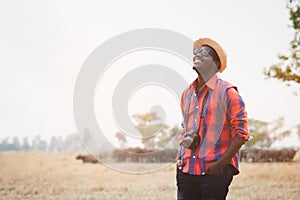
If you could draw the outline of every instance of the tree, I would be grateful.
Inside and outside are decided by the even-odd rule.
[[[298,124],[296,125],[297,133],[297,134],[300,139],[300,124]]]
[[[290,136],[292,132],[284,126],[284,117],[280,117],[271,122],[267,122],[254,119],[248,119],[249,127],[250,129],[250,133],[253,138],[245,144],[245,147],[250,147],[269,148],[275,142],[280,141],[285,138]]]
[[[52,136],[50,140],[49,148],[49,152],[50,151],[58,152],[59,150],[58,145],[57,147],[57,143],[58,139],[54,136]]]
[[[24,137],[23,140],[22,149],[23,151],[27,151],[31,150],[30,143],[29,145],[28,137]]]
[[[169,144],[171,142],[172,142],[175,138],[177,142],[177,138],[176,136],[181,132],[179,131],[181,131],[178,125],[174,125],[171,129],[167,131],[163,134],[160,134],[157,141],[157,146],[162,148]],[[176,143],[178,142],[174,143],[168,146],[175,149],[178,148],[178,143]]]
[[[289,0],[287,3],[287,8],[289,11],[290,18],[288,19],[291,21],[291,25],[290,25],[294,32],[294,35],[292,40],[290,43],[290,51],[289,55],[278,55],[280,62],[271,66],[267,68],[264,68],[264,73],[267,78],[274,78],[286,83],[287,83],[288,87],[293,81],[293,83],[300,84],[300,0]]]
[[[291,130],[288,130],[284,129],[284,119],[283,117],[279,117],[279,118],[275,120],[271,123],[271,127],[269,132],[271,133],[272,138],[273,142],[280,140],[281,140],[286,137],[290,136],[291,132]]]
[[[9,143],[9,139],[10,138],[6,137],[1,141],[0,148],[0,150],[3,151],[11,150],[12,149],[12,145]]]
[[[268,131],[268,127],[269,123],[267,122],[262,121],[253,119],[248,119],[249,126],[251,135],[253,138],[245,144],[245,147],[253,147],[251,146],[260,147],[270,147],[272,143],[272,140],[269,135]]]
[[[44,151],[47,149],[48,145],[46,141],[40,138],[42,137],[39,135],[38,135],[34,137],[32,141],[32,146],[33,150]]]
[[[62,142],[62,144],[60,144],[62,148],[62,151],[65,152],[81,152],[83,148],[82,144],[79,138],[78,134],[74,133],[72,134],[68,134]]]
[[[125,133],[121,132],[117,132],[115,135],[116,139],[117,138],[120,143],[120,148],[124,148],[126,145],[127,140],[126,135]]]
[[[132,116],[137,122],[136,128],[138,129],[142,137],[142,142],[145,148],[152,149],[154,149],[156,145],[155,144],[155,135],[158,133],[162,134],[166,134],[166,130],[168,129],[168,125],[164,124],[159,116],[154,112],[149,112],[151,113],[141,114],[136,114]]]
[[[18,137],[14,137],[13,140],[12,146],[12,150],[19,151],[21,150],[21,146],[19,140],[19,138]]]

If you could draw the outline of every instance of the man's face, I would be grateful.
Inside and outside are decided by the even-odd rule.
[[[194,49],[194,53],[193,64],[194,62],[193,68],[203,79],[206,82],[216,73],[218,72],[218,68],[212,56],[212,54],[213,50],[208,46],[202,46],[198,48],[196,48]]]

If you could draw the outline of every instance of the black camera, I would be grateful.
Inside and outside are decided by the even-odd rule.
[[[187,131],[184,135],[184,139],[181,141],[180,145],[181,145],[186,148],[189,149],[193,150],[197,148],[200,142],[200,138],[198,134],[198,131],[196,130],[189,130],[191,131]]]

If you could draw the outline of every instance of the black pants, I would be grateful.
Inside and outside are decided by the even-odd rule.
[[[177,181],[177,199],[180,200],[225,200],[228,192],[228,188],[231,182],[234,174],[230,171],[226,170],[222,173],[218,175],[206,175],[202,176],[198,175],[191,175],[183,172],[177,169],[177,173],[176,177]]]

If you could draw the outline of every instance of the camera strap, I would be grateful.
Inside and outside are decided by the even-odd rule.
[[[191,102],[192,98],[196,98],[197,100],[198,106],[199,104],[199,100],[201,100],[201,98],[198,99],[197,96],[193,96],[192,94],[196,91],[192,91],[190,96],[189,94],[187,100],[189,101],[185,104],[187,105],[184,112],[185,114],[184,119],[185,117],[185,129],[186,133],[188,130],[188,126],[189,118],[188,120],[189,114],[189,110],[191,106]],[[200,104],[201,109],[199,109],[200,113],[200,115],[197,119],[197,130],[199,130],[200,123],[202,118],[203,118],[203,109],[205,104],[206,104],[209,92],[209,89],[207,89],[205,96]]]
[[[184,109],[185,126],[185,132],[189,131],[188,130],[188,119],[189,111],[191,104],[191,99],[196,97],[197,99],[197,103],[199,104],[200,97],[199,100],[197,96],[192,96],[195,91],[194,91],[190,93],[189,94],[187,97],[189,98],[185,99],[189,101],[186,104],[185,111]],[[199,125],[200,127],[201,120],[203,117],[203,108],[207,101],[207,100],[209,93],[209,89],[207,89],[205,96],[202,101],[201,104],[200,114],[199,118],[196,119],[198,120],[197,122],[198,124],[197,135],[199,131]],[[183,146],[181,145],[180,144],[179,154],[178,158],[181,159],[182,154],[182,150]]]
[[[198,122],[198,130],[199,132],[200,122],[201,124],[201,119],[204,118],[203,113],[203,109],[205,104],[206,104],[208,96],[210,92],[209,93],[209,89],[207,89],[207,91],[203,100],[202,103],[200,113],[201,111],[197,124]]]

